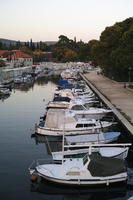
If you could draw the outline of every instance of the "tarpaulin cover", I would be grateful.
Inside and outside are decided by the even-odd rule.
[[[94,153],[89,156],[91,160],[90,161],[89,166],[88,164],[88,169],[90,172],[92,176],[97,177],[101,177],[112,176],[117,174],[122,173],[126,171],[125,162],[124,160],[115,158],[111,158],[103,157],[99,154],[96,154]]]

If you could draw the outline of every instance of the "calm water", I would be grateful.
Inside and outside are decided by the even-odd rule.
[[[116,187],[104,189],[104,188],[91,189],[85,188],[86,189],[68,188],[58,187],[58,185],[50,185],[46,182],[32,185],[30,181],[30,176],[28,170],[29,166],[33,160],[40,158],[48,157],[47,151],[46,147],[44,143],[39,143],[37,146],[35,140],[31,136],[34,132],[34,124],[38,122],[39,118],[44,112],[46,103],[53,97],[53,93],[55,89],[56,85],[52,81],[48,81],[44,80],[37,81],[37,82],[29,87],[22,87],[18,89],[13,89],[13,90],[9,98],[0,101],[0,153],[1,157],[0,162],[0,200],[22,200],[46,199],[51,200],[51,199],[62,200],[75,200],[82,199],[86,200],[91,199],[129,199],[133,194],[133,187],[129,186],[126,188],[119,185]],[[129,169],[133,169],[133,156],[131,151],[128,160]],[[126,136],[129,139],[130,138]]]

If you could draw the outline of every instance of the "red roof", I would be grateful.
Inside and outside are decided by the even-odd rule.
[[[8,50],[0,50],[0,57],[5,55],[3,54],[9,51]]]
[[[22,58],[31,58],[31,56],[19,50],[12,50],[13,55],[15,59]]]
[[[4,50],[0,50],[0,56],[7,58],[10,56],[10,60],[12,57],[13,59],[26,58],[31,58],[31,56],[19,50],[10,50],[12,51]]]

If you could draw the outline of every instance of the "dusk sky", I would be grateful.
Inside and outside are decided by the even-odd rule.
[[[101,32],[108,26],[113,26],[116,22],[120,22],[130,17],[132,17],[133,13],[133,0],[0,0],[0,38],[12,39],[13,40],[27,41],[31,39],[31,37],[33,41],[57,41],[59,36],[60,35],[64,35],[71,39],[77,38],[77,41],[81,39],[85,42],[87,42],[92,39],[99,39]]]

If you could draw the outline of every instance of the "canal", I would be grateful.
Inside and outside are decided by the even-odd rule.
[[[114,187],[102,188],[68,188],[60,187],[56,185],[49,184],[45,182],[35,184],[31,183],[28,168],[32,161],[40,158],[49,157],[45,143],[41,142],[37,143],[34,137],[32,137],[34,133],[34,124],[39,121],[40,116],[45,112],[45,107],[49,100],[51,100],[56,87],[56,83],[57,79],[50,79],[43,78],[36,80],[33,84],[29,85],[20,86],[13,89],[9,97],[4,99],[0,99],[0,152],[1,156],[0,163],[0,176],[1,180],[0,187],[0,199],[5,200],[23,200],[21,199],[30,200],[40,200],[45,199],[52,200],[50,199],[63,200],[74,200],[83,199],[87,200],[92,199],[124,199],[133,199],[133,180],[131,179],[133,174],[133,158],[132,147],[129,153],[127,160],[127,164],[130,177],[130,184],[124,185],[118,185]],[[122,132],[122,136],[119,138],[120,142],[132,142],[132,138],[120,124],[119,126]]]

